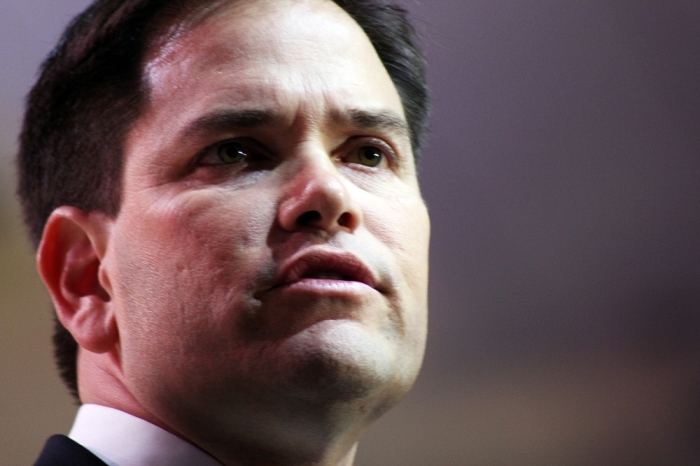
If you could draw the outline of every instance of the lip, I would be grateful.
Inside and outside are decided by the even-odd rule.
[[[376,290],[376,280],[370,268],[360,259],[352,253],[341,251],[314,250],[299,254],[291,258],[287,263],[283,264],[274,282],[273,288],[292,288],[322,291],[347,291],[369,287]]]

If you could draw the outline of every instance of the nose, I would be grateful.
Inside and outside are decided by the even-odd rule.
[[[347,182],[333,162],[326,154],[321,157],[310,158],[301,162],[285,190],[285,196],[280,205],[278,214],[281,227],[288,231],[316,230],[329,232],[346,231],[352,232],[361,224],[362,216],[362,211],[357,201],[348,190]]]

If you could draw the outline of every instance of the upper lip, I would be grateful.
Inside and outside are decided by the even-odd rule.
[[[336,274],[341,276],[342,280],[355,281],[363,283],[373,288],[376,286],[376,281],[372,272],[364,262],[352,253],[341,251],[313,250],[295,256],[281,267],[275,281],[276,286],[293,283],[314,274],[323,273]]]

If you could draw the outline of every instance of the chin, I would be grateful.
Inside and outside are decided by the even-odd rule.
[[[294,368],[292,372],[287,372],[286,385],[296,395],[301,397],[328,398],[328,402],[335,401],[380,397],[399,392],[398,399],[410,388],[417,372],[417,367],[408,378],[405,367],[407,362],[402,358],[411,356],[403,353],[392,335],[384,335],[355,321],[339,319],[321,321],[289,338],[284,347],[286,353],[284,364],[289,368]]]

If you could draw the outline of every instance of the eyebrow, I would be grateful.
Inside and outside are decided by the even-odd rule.
[[[230,110],[216,111],[196,119],[186,126],[183,132],[184,136],[189,136],[203,132],[223,132],[238,129],[251,129],[269,125],[276,119],[271,111],[256,109],[244,109],[242,110]]]
[[[336,114],[333,119],[338,123],[344,124],[366,130],[390,131],[395,132],[404,137],[410,138],[410,131],[407,123],[401,116],[392,111],[381,110],[379,111],[370,111],[359,109],[350,109],[349,111]]]
[[[206,114],[192,121],[181,133],[185,136],[191,136],[202,132],[211,133],[222,132],[240,129],[253,129],[271,125],[280,118],[273,111],[260,109],[249,109],[233,110],[227,109]],[[404,119],[396,112],[385,110],[374,111],[359,109],[348,109],[350,110],[333,112],[331,119],[333,123],[344,126],[350,126],[365,130],[376,131],[389,131],[397,133],[402,137],[410,138],[410,130]]]

